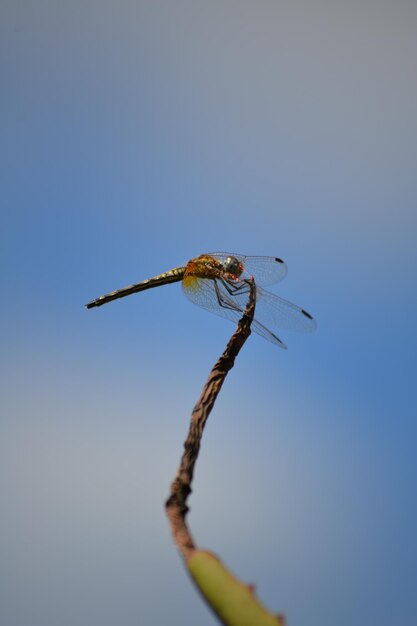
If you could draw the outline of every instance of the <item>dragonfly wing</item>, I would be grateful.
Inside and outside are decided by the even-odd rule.
[[[257,314],[262,320],[275,326],[293,331],[304,332],[313,332],[317,326],[316,322],[312,316],[304,309],[272,293],[261,288],[257,288]]]
[[[284,349],[287,349],[287,345],[275,334],[267,328],[256,319],[254,319],[251,325],[251,329],[256,333],[267,340]]]
[[[309,313],[300,307],[262,288],[257,286],[256,315],[257,319],[264,323],[268,324],[287,330],[302,332],[313,332],[316,328],[316,322]],[[237,293],[231,297],[236,300],[241,307],[246,297],[243,293]]]
[[[247,278],[253,276],[256,284],[263,286],[271,285],[281,280],[286,276],[288,269],[286,264],[280,258],[269,256],[247,256],[235,253],[216,252],[208,254],[223,263],[229,257],[235,257],[244,265],[244,273],[240,278]]]
[[[221,281],[217,281],[210,279],[191,277],[187,277],[183,282],[183,289],[184,293],[189,300],[195,304],[219,316],[236,323],[241,319],[243,312],[248,300],[248,287],[245,292],[241,292],[238,299],[231,295],[229,293]],[[288,347],[279,338],[256,319],[254,319],[251,325],[252,330],[269,341],[283,348]]]

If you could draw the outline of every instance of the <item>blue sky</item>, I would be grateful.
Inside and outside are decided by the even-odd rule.
[[[281,256],[289,265],[289,276],[273,290],[311,311],[319,323],[315,335],[280,334],[289,347],[287,353],[251,335],[226,383],[207,426],[195,479],[189,523],[198,545],[216,552],[241,579],[256,584],[259,596],[271,610],[285,612],[289,626],[416,624],[417,483],[415,370],[417,339],[415,326],[417,249],[417,120],[416,40],[417,8],[413,2],[113,2],[15,2],[4,1],[0,10],[1,132],[1,281],[3,293],[1,340],[0,496],[1,500],[0,621],[7,626],[175,624],[211,625],[216,622],[193,589],[172,544],[162,506],[178,462],[191,411],[206,377],[234,327],[188,303],[177,284],[134,296],[88,312],[82,304],[100,294],[169,269],[204,251],[221,250]]]

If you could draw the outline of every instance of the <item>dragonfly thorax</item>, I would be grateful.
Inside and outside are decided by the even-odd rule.
[[[239,278],[243,271],[243,265],[237,258],[232,256],[228,256],[223,263],[223,269],[226,273],[231,275],[236,278]]]

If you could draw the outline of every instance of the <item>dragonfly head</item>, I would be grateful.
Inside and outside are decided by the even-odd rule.
[[[243,271],[243,265],[237,258],[232,256],[228,256],[223,263],[223,270],[234,278],[239,278]]]

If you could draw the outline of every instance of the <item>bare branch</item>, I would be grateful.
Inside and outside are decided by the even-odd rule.
[[[188,435],[184,444],[184,450],[176,476],[171,485],[170,495],[166,503],[166,512],[169,520],[174,541],[182,557],[187,560],[195,549],[193,541],[185,520],[188,510],[187,499],[191,492],[191,485],[195,464],[197,460],[202,436],[205,425],[219,392],[228,373],[232,368],[238,354],[251,332],[250,327],[253,319],[256,301],[256,290],[254,282],[251,278],[248,282],[250,287],[248,301],[242,317],[239,322],[223,353],[213,367],[204,386],[200,397],[192,412]]]
[[[212,369],[205,384],[200,397],[192,412],[188,435],[184,445],[184,450],[176,476],[171,485],[170,495],[166,503],[166,511],[170,524],[174,542],[185,562],[188,572],[202,596],[221,623],[227,626],[284,626],[284,617],[271,613],[260,604],[255,595],[253,586],[240,583],[213,553],[196,548],[186,522],[186,516],[188,511],[187,500],[191,492],[191,485],[196,461],[198,457],[202,435],[206,422],[227,374],[233,366],[237,355],[250,334],[256,301],[256,288],[252,278],[248,281],[250,288],[248,301],[241,319],[225,350]]]

